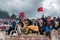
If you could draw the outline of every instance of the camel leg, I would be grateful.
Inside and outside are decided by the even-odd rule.
[[[58,40],[58,31],[54,29],[51,31],[51,40]]]

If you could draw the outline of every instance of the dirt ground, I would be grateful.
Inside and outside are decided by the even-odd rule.
[[[0,40],[5,40],[5,32],[0,32]]]
[[[36,34],[29,34],[29,35],[20,35],[20,36],[8,36],[8,35],[5,35],[5,32],[0,32],[0,40],[50,40],[50,38],[45,36],[45,35],[36,35]],[[59,37],[60,38],[60,37]],[[60,39],[59,40],[60,40]]]

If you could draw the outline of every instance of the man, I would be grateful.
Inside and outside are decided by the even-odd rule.
[[[56,30],[59,28],[59,22],[58,22],[56,17],[53,18],[55,24],[54,27]]]
[[[35,26],[36,26],[36,20],[34,19],[32,19],[32,25]]]
[[[43,21],[40,19],[36,20],[38,21],[38,26],[40,34],[43,35],[45,33],[42,33],[46,30],[44,30]]]
[[[46,28],[46,35],[49,36],[50,36],[50,33],[53,28],[52,21],[51,22],[51,17],[49,16],[48,15],[45,26]]]
[[[11,31],[15,29],[16,23],[14,20],[15,19],[11,19],[11,26],[8,31],[8,35],[9,35]]]

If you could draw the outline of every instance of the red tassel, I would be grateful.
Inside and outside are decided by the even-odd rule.
[[[4,32],[5,27],[3,24],[2,29]]]

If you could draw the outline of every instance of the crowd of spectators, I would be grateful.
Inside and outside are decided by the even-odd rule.
[[[53,29],[58,30],[60,27],[60,17],[52,17],[54,18],[50,17],[52,16],[44,17],[44,14],[41,18],[35,19],[30,19],[26,17],[22,17],[18,19],[20,20],[11,19],[10,24],[11,22],[12,27],[9,27],[8,32],[9,35],[12,30],[15,30],[16,27],[17,29],[18,25],[20,25],[20,29],[24,29],[24,25],[26,24],[26,26],[30,26],[30,25],[34,26],[38,26],[38,30],[41,35],[44,35],[44,32],[46,32],[46,36],[47,34],[48,36]],[[23,23],[26,22],[25,24]],[[17,28],[16,26],[17,24]]]

